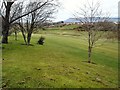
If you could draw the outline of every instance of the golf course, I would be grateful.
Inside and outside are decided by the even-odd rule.
[[[57,28],[53,30],[52,29],[46,30],[42,30],[37,33],[32,34],[31,45],[30,46],[24,45],[24,41],[21,33],[18,33],[18,37],[16,42],[14,35],[9,36],[9,43],[7,44],[3,44],[3,48],[2,53],[3,53],[2,68],[2,87],[5,88],[117,88],[118,86],[118,43],[117,39],[113,40],[109,40],[109,39],[99,46],[99,42],[100,44],[104,38],[103,38],[99,41],[98,42],[98,47],[94,47],[93,50],[91,59],[93,63],[87,63],[88,59],[88,43],[87,38],[86,40],[84,36],[88,33],[84,33],[85,35],[81,35],[79,31],[69,30],[68,31],[66,26],[63,28],[67,30],[63,30],[58,28]],[[45,41],[43,45],[36,44],[38,40],[41,36],[45,38]]]

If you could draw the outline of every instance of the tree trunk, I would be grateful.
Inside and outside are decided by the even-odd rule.
[[[3,44],[7,44],[8,42],[8,36],[9,30],[9,26],[5,25],[7,26],[3,27],[2,35],[3,33],[2,42]]]
[[[17,31],[15,31],[15,39],[17,42]]]
[[[91,63],[91,50],[92,50],[91,46],[91,42],[90,37],[91,39],[91,33],[89,28],[88,35],[88,63]]]
[[[4,44],[8,44],[8,35],[6,34],[7,35],[3,35],[2,40],[3,45]]]
[[[21,30],[23,37],[25,44],[27,45],[26,35],[25,34],[23,30]],[[23,28],[22,27],[22,29],[23,29]]]
[[[3,33],[2,42],[2,43],[7,44],[8,42],[8,36],[10,24],[9,22],[10,12],[11,7],[14,2],[7,2],[6,10],[6,14],[4,19],[3,26],[2,35]]]
[[[27,36],[27,44],[30,45],[30,42],[32,33],[30,31]]]
[[[30,27],[29,29],[27,25],[27,28],[28,33],[27,38],[27,44],[30,45],[30,42],[32,34],[34,27],[34,17],[32,17],[32,21],[30,22],[32,22]],[[28,25],[30,24],[26,24]]]
[[[88,47],[88,63],[91,63],[91,59],[92,49],[91,47]]]
[[[25,44],[27,45],[26,35],[25,34],[25,30],[23,26],[23,25],[20,24],[20,23],[16,23],[20,26],[22,34]]]

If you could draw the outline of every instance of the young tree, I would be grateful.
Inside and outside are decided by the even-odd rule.
[[[91,58],[93,49],[98,41],[101,39],[104,34],[105,30],[104,23],[108,22],[109,17],[103,17],[103,14],[101,9],[100,8],[100,3],[98,3],[98,2],[94,4],[92,1],[90,5],[89,1],[87,5],[86,3],[83,8],[80,8],[80,11],[75,14],[76,19],[80,20],[83,25],[82,24],[82,28],[83,28],[85,32],[87,32],[88,49],[88,63],[91,63]]]

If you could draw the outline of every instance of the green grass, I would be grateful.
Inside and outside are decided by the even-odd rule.
[[[10,43],[2,46],[6,48],[4,49],[3,50],[3,59],[4,57],[3,64],[3,87],[10,88],[67,88],[90,88],[88,87],[95,88],[114,88],[118,86],[118,51],[117,42],[107,41],[103,46],[95,48],[92,55],[92,61],[96,63],[97,64],[89,64],[83,61],[87,61],[87,43],[83,38],[82,36],[77,36],[71,35],[74,31],[65,31],[55,30],[55,32],[53,31],[47,31],[49,32],[44,31],[43,30],[41,34],[34,34],[31,43],[35,46],[30,46],[20,45],[24,42],[20,34],[17,41],[15,41],[13,36],[9,36]],[[37,41],[41,35],[45,37],[45,43],[43,46],[36,44]],[[61,33],[65,32],[70,34],[70,35],[57,34],[58,32]]]
[[[71,24],[69,25],[62,26],[60,25],[55,25],[57,26],[47,28],[47,29],[52,30],[59,30],[57,29],[64,30],[71,30],[80,26],[77,24]]]

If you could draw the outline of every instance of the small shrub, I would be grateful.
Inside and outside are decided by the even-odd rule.
[[[44,28],[42,28],[42,30],[47,30]]]
[[[38,41],[38,44],[43,45],[44,43],[45,38],[41,36]]]

